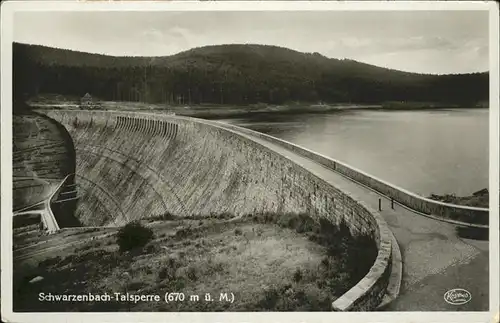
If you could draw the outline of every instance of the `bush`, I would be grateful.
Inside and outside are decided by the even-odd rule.
[[[279,294],[278,290],[274,289],[265,290],[263,298],[258,302],[258,308],[262,308],[266,310],[271,310],[275,308],[280,298],[280,294]]]
[[[302,280],[303,277],[302,272],[300,269],[301,268],[297,268],[295,272],[294,271],[293,280],[294,282],[298,282]]]
[[[149,242],[153,239],[153,231],[138,222],[131,222],[126,225],[120,229],[117,235],[117,244],[119,245],[120,251],[126,251],[143,247]]]
[[[188,267],[187,272],[187,276],[190,280],[195,281],[196,281],[198,277],[197,276],[197,271],[195,267]]]
[[[60,256],[55,256],[57,257],[48,258],[42,261],[38,264],[38,267],[49,267],[53,266],[57,264],[62,260]]]
[[[145,252],[149,254],[152,254],[158,252],[159,249],[158,246],[150,244],[151,245],[147,245],[146,249],[145,247]]]
[[[176,220],[177,218],[176,216],[168,212],[162,214],[161,215],[153,216],[148,219],[151,221],[156,221],[160,220],[161,221],[165,221]]]
[[[160,270],[158,274],[158,280],[162,281],[163,280],[172,276],[172,271],[167,267],[165,267]]]

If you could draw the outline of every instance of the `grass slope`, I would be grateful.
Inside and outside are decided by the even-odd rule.
[[[330,311],[332,302],[354,285],[367,273],[377,254],[375,246],[366,238],[352,236],[343,224],[336,228],[324,220],[319,223],[304,215],[261,214],[234,219],[222,216],[182,219],[170,216],[143,222],[154,231],[155,239],[144,248],[128,252],[119,252],[116,242],[116,228],[66,231],[50,237],[39,237],[29,241],[29,230],[16,240],[15,249],[22,250],[37,240],[40,244],[23,253],[24,260],[18,255],[14,272],[14,310],[19,311]],[[110,302],[41,302],[38,298],[40,293],[67,294],[107,293],[113,297]],[[161,295],[161,301],[133,302],[116,301],[114,293],[128,293],[138,295]],[[184,301],[163,302],[166,291],[184,293]],[[220,293],[234,294],[234,302],[228,302]],[[43,280],[37,283],[28,283],[34,276],[43,276]],[[49,247],[57,247],[46,253],[39,253]],[[206,293],[210,293],[212,301],[205,301]],[[192,299],[190,295],[199,295],[199,300]],[[31,232],[31,239],[38,234]]]

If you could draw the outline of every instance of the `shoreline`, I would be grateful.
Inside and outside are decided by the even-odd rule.
[[[450,203],[465,206],[478,207],[482,207],[489,208],[489,192],[487,188],[481,190],[476,192],[469,196],[457,196],[454,194],[446,194],[442,195],[432,194],[427,198],[434,200],[446,203]]]
[[[413,103],[392,105],[384,103],[380,104],[354,104],[350,103],[326,104],[319,104],[301,103],[286,105],[279,105],[257,104],[242,106],[205,104],[199,105],[171,105],[134,102],[104,101],[96,101],[93,109],[100,110],[119,110],[160,112],[173,113],[180,116],[193,117],[208,119],[231,118],[285,114],[289,115],[298,114],[325,114],[339,112],[356,110],[387,111],[436,111],[451,110],[474,109],[488,109],[488,106],[461,106],[449,104],[430,104],[426,103],[418,104]],[[28,101],[27,105],[35,109],[43,109],[47,108],[54,109],[80,109],[80,105],[78,101],[72,100],[48,100],[44,102],[41,100]]]

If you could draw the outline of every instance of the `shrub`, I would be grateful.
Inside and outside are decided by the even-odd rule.
[[[258,307],[263,309],[270,310],[275,308],[280,298],[280,296],[278,290],[274,289],[269,289],[264,291],[264,295],[262,299],[258,302]]]
[[[176,231],[176,235],[175,233],[176,238],[182,239],[186,238],[190,235],[193,234],[193,230],[189,227],[185,227],[187,228],[182,228]]]
[[[155,245],[149,244],[145,249],[146,253],[150,254],[158,252],[158,247]]]
[[[146,286],[148,285],[145,282],[141,281],[133,281],[127,285],[127,290],[130,291],[137,291]]]
[[[294,273],[293,278],[294,282],[298,282],[302,280],[303,277],[302,272],[300,269],[301,268],[297,268],[295,272]]]
[[[161,269],[158,274],[158,279],[161,281],[167,278],[169,278],[173,276],[172,274],[173,274],[171,269],[167,267],[165,267]]]
[[[187,274],[187,276],[190,280],[195,281],[196,281],[198,277],[197,276],[197,271],[195,267],[188,267]]]
[[[117,235],[117,244],[119,245],[120,251],[126,251],[143,247],[149,242],[153,239],[153,232],[151,229],[144,226],[138,222],[131,222],[126,225],[120,229]]]
[[[48,258],[42,261],[38,264],[38,267],[49,267],[53,266],[57,264],[62,260],[60,256],[55,256],[57,257]]]
[[[186,281],[182,278],[178,278],[173,282],[172,286],[173,290],[182,290],[186,285]]]

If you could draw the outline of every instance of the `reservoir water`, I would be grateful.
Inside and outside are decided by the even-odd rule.
[[[372,175],[423,196],[452,193],[459,195],[470,195],[474,192],[488,187],[489,149],[489,109],[451,109],[447,110],[398,111],[348,110],[327,114],[271,115],[219,120],[245,127],[281,138],[346,163]]]

